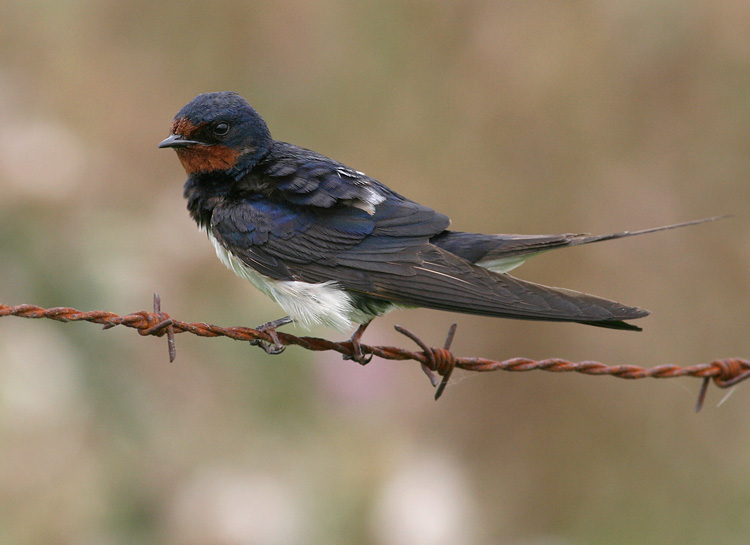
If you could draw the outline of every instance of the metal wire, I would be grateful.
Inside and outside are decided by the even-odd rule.
[[[390,360],[412,360],[420,363],[436,389],[436,399],[441,395],[454,368],[477,372],[500,371],[524,372],[538,370],[557,373],[570,372],[596,376],[604,375],[627,379],[695,377],[703,380],[695,410],[701,410],[710,381],[720,388],[732,386],[750,377],[750,361],[740,358],[717,359],[709,363],[689,366],[664,365],[648,368],[631,365],[607,365],[594,361],[573,362],[558,358],[535,360],[519,357],[501,361],[472,357],[457,357],[449,349],[455,330],[454,323],[442,348],[430,347],[412,332],[397,325],[396,330],[408,337],[420,347],[422,351],[413,351],[396,347],[359,345],[362,352]],[[176,353],[174,335],[178,333],[189,333],[204,337],[227,337],[262,347],[267,351],[278,352],[274,347],[296,346],[313,351],[335,351],[350,358],[355,354],[352,341],[336,342],[320,338],[304,336],[299,337],[288,333],[241,327],[223,327],[202,322],[192,323],[177,320],[162,312],[160,298],[154,294],[154,311],[141,311],[122,316],[106,311],[82,311],[68,307],[45,308],[26,304],[11,306],[0,304],[0,317],[11,316],[40,319],[45,318],[63,322],[84,321],[100,324],[106,329],[120,325],[136,329],[142,335],[167,336],[170,361],[174,360]],[[439,382],[432,373],[444,378]]]

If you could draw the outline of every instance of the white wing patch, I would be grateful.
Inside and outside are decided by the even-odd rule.
[[[368,180],[367,176],[363,173],[359,171],[349,170],[339,167],[336,171],[339,177],[345,176],[353,180],[355,185],[362,189],[365,193],[360,198],[341,201],[346,204],[353,207],[361,209],[371,215],[375,214],[375,207],[386,199],[386,198],[373,188]]]

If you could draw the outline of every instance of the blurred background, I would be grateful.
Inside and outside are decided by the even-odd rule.
[[[153,291],[161,293],[164,310],[180,320],[252,326],[280,316],[279,308],[224,268],[188,216],[181,193],[185,175],[172,151],[157,149],[178,109],[200,92],[234,89],[262,113],[276,138],[314,149],[375,177],[399,192],[452,216],[454,229],[509,233],[606,232],[650,227],[727,213],[734,218],[691,228],[545,254],[514,273],[524,279],[586,291],[653,310],[641,333],[413,311],[395,312],[370,326],[364,341],[414,348],[391,327],[400,323],[439,346],[451,321],[459,322],[454,352],[464,356],[590,359],[617,365],[697,364],[728,356],[749,357],[750,223],[746,212],[750,171],[750,5],[744,0],[689,1],[363,1],[156,2],[7,0],[0,35],[0,303],[99,309],[123,314],[150,308]],[[457,371],[439,403],[417,364],[375,360],[366,367],[291,347],[277,358],[235,341],[177,336],[177,360],[169,365],[164,339],[142,338],[130,329],[7,318],[0,321],[0,542],[4,544],[192,544],[553,545],[614,543],[746,543],[750,530],[750,386],[740,385],[734,395],[711,388],[703,412],[693,413],[700,380],[631,381],[536,372],[475,374]],[[320,328],[312,334],[343,340],[340,333]]]

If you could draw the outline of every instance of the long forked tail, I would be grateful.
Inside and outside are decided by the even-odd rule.
[[[460,232],[446,231],[432,238],[431,242],[439,247],[463,258],[472,263],[496,272],[505,273],[522,264],[528,258],[543,252],[559,248],[576,246],[598,242],[669,230],[713,221],[729,217],[724,215],[635,231],[624,231],[602,235],[576,234],[538,235],[526,235],[504,234],[488,235]]]
[[[625,231],[604,235],[575,235],[570,241],[570,246],[574,246],[596,242],[616,239],[645,234],[663,231],[710,222],[731,217],[728,215],[717,216],[658,227],[634,231]]]

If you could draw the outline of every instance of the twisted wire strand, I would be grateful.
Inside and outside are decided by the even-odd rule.
[[[594,361],[573,362],[559,358],[536,360],[519,357],[498,361],[475,357],[458,357],[449,350],[455,331],[455,323],[450,329],[443,348],[430,347],[411,331],[396,325],[396,330],[408,337],[418,345],[421,351],[411,351],[400,347],[359,345],[362,351],[387,360],[411,360],[419,362],[437,390],[436,399],[441,395],[454,368],[477,372],[502,371],[516,372],[543,371],[560,373],[571,372],[594,376],[612,376],[625,379],[694,377],[703,379],[696,410],[701,409],[710,380],[721,389],[732,386],[750,377],[750,361],[742,358],[717,359],[707,363],[689,366],[663,365],[648,368],[632,365],[608,365]],[[62,322],[86,321],[103,325],[106,330],[119,325],[135,329],[142,335],[167,336],[170,360],[174,360],[176,353],[174,339],[175,333],[188,333],[203,337],[225,337],[266,347],[279,343],[283,346],[298,346],[309,351],[335,351],[345,356],[353,357],[355,349],[351,341],[336,342],[320,338],[294,335],[278,331],[271,332],[245,327],[223,327],[202,322],[186,322],[174,319],[162,311],[159,296],[154,294],[154,311],[140,311],[122,316],[109,311],[82,311],[68,307],[45,308],[27,304],[12,306],[0,304],[0,318],[10,316],[38,319],[50,319]],[[436,379],[434,372],[442,377],[442,381]]]

